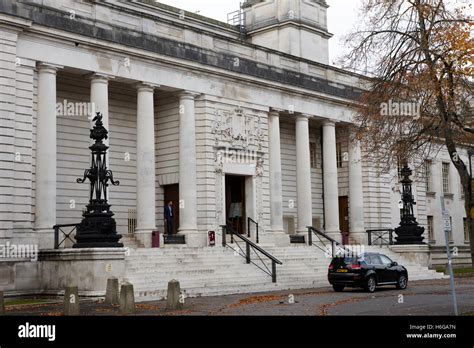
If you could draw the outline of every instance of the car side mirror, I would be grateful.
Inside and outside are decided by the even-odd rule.
[[[396,262],[392,262],[392,266],[398,266],[398,263]]]

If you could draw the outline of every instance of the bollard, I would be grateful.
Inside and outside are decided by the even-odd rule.
[[[167,304],[166,309],[169,310],[183,309],[183,304],[180,300],[180,285],[179,281],[173,279],[173,280],[169,281],[168,285],[167,296]]]
[[[64,300],[64,315],[69,316],[76,316],[80,314],[79,300],[78,291],[78,287],[76,286],[68,286],[70,287],[66,287],[65,291]]]
[[[3,291],[0,291],[0,315],[4,315],[5,313],[4,296],[4,295]]]
[[[120,313],[123,314],[131,314],[135,313],[135,307],[134,292],[133,285],[127,282],[123,284],[122,285],[120,291]]]
[[[114,277],[107,279],[107,285],[106,292],[105,303],[111,305],[118,305],[119,303],[119,288],[118,279]]]

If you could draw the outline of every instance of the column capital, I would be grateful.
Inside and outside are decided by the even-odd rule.
[[[297,114],[296,116],[296,120],[299,121],[308,121],[311,117],[311,115],[307,114]]]
[[[323,126],[330,127],[335,127],[335,126],[337,122],[336,120],[328,119],[327,119],[322,122]]]
[[[189,91],[184,90],[184,91],[179,92],[179,97],[185,99],[196,99],[194,98],[198,96],[202,93],[200,93]]]
[[[280,115],[280,111],[277,109],[270,108],[269,112],[268,113],[269,116],[272,117],[279,117]]]
[[[280,112],[281,113],[285,111],[282,109],[270,107],[269,110],[268,114],[272,116],[280,116]]]
[[[57,70],[61,69],[64,67],[58,65],[42,62],[37,62],[37,64],[36,66],[38,71],[46,72],[54,74],[56,74]]]
[[[109,80],[113,79],[113,77],[109,75],[101,73],[94,72],[92,73],[87,75],[92,82],[97,82],[108,83]]]
[[[152,92],[153,92],[155,88],[159,88],[161,86],[159,85],[143,82],[139,82],[135,84],[134,85],[137,90],[148,90]]]

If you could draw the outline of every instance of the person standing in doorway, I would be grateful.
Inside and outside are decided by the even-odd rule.
[[[164,214],[165,218],[165,222],[167,227],[167,233],[168,235],[172,235],[174,233],[173,224],[174,213],[173,212],[173,205],[172,201],[169,201],[167,205],[166,204]]]

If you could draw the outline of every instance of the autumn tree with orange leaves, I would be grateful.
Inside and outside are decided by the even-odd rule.
[[[432,158],[441,147],[445,147],[460,177],[465,194],[465,207],[468,225],[472,259],[474,264],[474,205],[466,151],[474,146],[474,78],[474,24],[469,13],[473,10],[466,0],[363,0],[361,27],[347,37],[347,45],[352,49],[346,58],[346,67],[363,71],[369,78],[355,117],[357,128],[356,137],[361,141],[363,148],[372,150],[367,154],[374,161],[384,164],[385,168],[392,168],[399,161],[413,160],[417,163],[423,163],[425,159]],[[389,110],[398,112],[384,112],[388,104]]]

